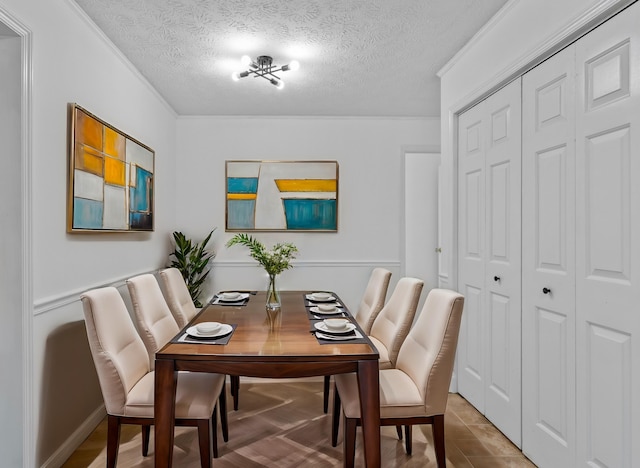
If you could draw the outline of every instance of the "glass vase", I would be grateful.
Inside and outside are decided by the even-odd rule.
[[[269,274],[269,282],[267,290],[266,301],[266,307],[267,313],[272,312],[279,312],[281,308],[280,296],[279,291],[277,288],[276,281],[277,276]]]

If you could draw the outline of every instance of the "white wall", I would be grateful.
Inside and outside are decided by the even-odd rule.
[[[292,241],[300,250],[295,268],[282,274],[281,289],[329,289],[337,291],[352,309],[358,304],[372,268],[380,264],[393,271],[392,288],[400,275],[404,194],[403,147],[439,145],[439,121],[435,119],[327,118],[295,117],[249,118],[179,117],[178,122],[178,153],[176,171],[178,185],[176,227],[199,239],[213,227],[218,227],[213,241],[217,251],[208,291],[229,288],[266,288],[266,277],[241,246],[227,249],[223,245],[232,235],[224,232],[225,206],[225,160],[241,159],[286,160],[330,159],[339,162],[339,217],[337,233],[258,233],[257,237],[269,245],[279,241]],[[425,213],[425,222],[436,222],[434,212],[431,220]]]
[[[82,440],[83,432],[94,428],[83,426],[99,407],[102,401],[87,344],[79,298],[81,292],[92,287],[105,285],[138,273],[152,270],[164,265],[169,251],[168,234],[174,224],[175,204],[174,158],[176,153],[175,114],[148,84],[79,12],[74,2],[66,0],[0,0],[0,10],[19,21],[31,32],[33,73],[31,102],[32,192],[28,194],[33,208],[32,283],[33,291],[32,418],[27,424],[29,460],[24,460],[25,464],[37,466],[58,466],[66,457],[70,438]],[[156,150],[155,207],[155,233],[129,234],[72,235],[66,233],[66,209],[68,106],[69,102],[76,102],[99,117]]]
[[[489,93],[514,76],[576,35],[582,28],[630,1],[622,0],[510,0],[439,73],[441,80],[441,136],[443,165],[442,170],[444,185],[443,192],[446,196],[442,203],[442,240],[443,258],[447,259],[448,265],[443,265],[442,272],[448,282],[446,286],[455,289],[457,280],[456,269],[455,242],[457,226],[455,222],[456,188],[455,182],[456,174],[456,114],[473,102]]]

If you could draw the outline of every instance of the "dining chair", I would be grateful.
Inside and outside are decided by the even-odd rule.
[[[151,274],[141,274],[126,281],[132,302],[138,330],[148,353],[151,369],[155,369],[155,353],[172,339],[182,329],[178,325],[167,304],[155,276]],[[221,422],[224,441],[228,441],[228,430],[226,406],[226,385],[223,387],[225,400],[224,409],[221,401]]]
[[[189,322],[200,310],[194,304],[183,277],[177,268],[172,267],[162,270],[159,274],[165,291],[167,304],[175,320],[180,328],[184,328]],[[234,408],[237,411],[239,403],[239,376],[231,376],[230,377],[231,386],[230,391],[233,398]]]
[[[379,368],[383,369],[395,367],[397,357],[400,347],[408,334],[414,319],[424,282],[418,278],[403,277],[397,283],[391,296],[374,321],[368,336],[380,353]]]
[[[200,309],[195,307],[192,299],[184,279],[178,268],[171,267],[160,271],[159,276],[165,291],[167,304],[175,320],[180,328],[184,328],[197,314]]]
[[[385,302],[389,284],[392,273],[388,270],[383,268],[377,267],[372,270],[366,287],[364,293],[354,317],[362,329],[365,334],[369,335],[373,322],[383,307]],[[324,413],[328,413],[328,407],[330,388],[330,380],[331,376],[324,376],[324,394],[323,405]]]
[[[380,426],[405,426],[405,445],[408,455],[412,452],[411,427],[416,424],[432,424],[436,460],[438,468],[444,468],[446,464],[444,429],[444,418],[455,356],[464,302],[464,297],[456,292],[443,289],[433,289],[429,293],[419,316],[400,349],[395,368],[379,370],[380,392]],[[335,391],[332,424],[332,445],[336,447],[340,412],[342,403],[344,418],[344,434],[343,447],[345,464],[353,463],[355,448],[356,428],[360,421],[360,403],[358,395],[358,382],[355,374],[341,374],[335,376]]]
[[[142,425],[142,454],[147,457],[150,435],[150,428],[154,423],[154,402],[155,372],[151,369],[145,345],[136,330],[123,300],[116,288],[108,287],[89,291],[81,295],[88,339],[103,396],[107,414],[107,467],[112,468],[117,465],[121,424]],[[217,408],[224,412],[224,374],[178,372],[175,405],[176,426],[197,426],[201,464],[203,468],[211,468],[211,449],[213,446],[213,457],[218,458],[217,433]]]

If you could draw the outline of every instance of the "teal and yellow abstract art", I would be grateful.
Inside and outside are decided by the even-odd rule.
[[[313,231],[336,232],[338,227],[338,161],[247,161],[226,161],[226,231]]]
[[[153,231],[154,196],[153,187],[155,154],[153,150],[106,123],[79,106],[72,103],[71,108],[71,151],[70,149],[67,227],[68,232],[103,231]]]

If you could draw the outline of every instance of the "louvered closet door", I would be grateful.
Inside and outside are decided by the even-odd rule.
[[[640,467],[640,86],[640,4],[636,4],[593,31],[576,43],[577,85],[576,147],[577,221],[576,225],[577,393],[577,437],[578,443],[577,466],[617,467]]]
[[[458,384],[460,393],[488,418],[516,444],[520,444],[521,386],[520,255],[520,208],[521,95],[520,80],[516,80],[459,117],[458,165],[459,183],[458,207],[459,289],[465,296],[465,307],[458,350]]]
[[[575,447],[575,158],[574,47],[568,47],[523,76],[522,220],[522,414],[522,451],[541,467],[573,467]]]

